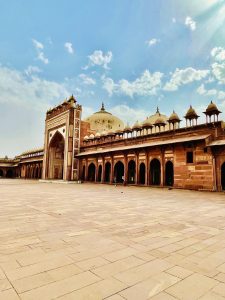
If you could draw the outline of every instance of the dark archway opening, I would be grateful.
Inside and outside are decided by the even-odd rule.
[[[115,164],[114,169],[114,181],[117,183],[123,183],[124,181],[124,164],[120,161],[119,161]]]
[[[139,183],[144,185],[145,183],[145,174],[146,170],[145,165],[144,163],[141,163],[139,167]]]
[[[136,172],[135,168],[136,170],[136,165],[134,160],[130,160],[128,164],[128,183],[133,184],[135,183],[135,172],[136,174],[135,170]]]
[[[3,177],[4,173],[3,175],[3,170],[0,169],[0,177]]]
[[[95,174],[96,168],[94,164],[95,163],[91,163],[88,168],[88,181],[93,181],[91,182],[95,181]]]
[[[39,177],[39,167],[36,167],[35,178],[38,179]]]
[[[98,182],[101,182],[102,176],[102,165],[99,165],[98,172]]]
[[[103,180],[107,183],[111,182],[110,181],[111,167],[111,163],[107,162],[105,165],[105,180]]]
[[[173,186],[174,182],[174,172],[173,163],[171,161],[167,161],[166,163],[165,170],[165,182],[166,186]]]
[[[82,169],[81,180],[84,181],[85,179],[85,165],[83,165]]]
[[[225,162],[224,162],[221,167],[221,182],[222,190],[225,190]]]
[[[160,185],[161,179],[161,178],[160,161],[157,159],[153,159],[150,164],[150,184],[153,185]]]
[[[49,155],[48,174],[48,178],[53,179],[63,179],[64,161],[64,149],[65,143],[64,138],[61,133],[57,131],[53,137],[50,143],[49,148]]]
[[[6,174],[6,178],[12,178],[13,176],[13,170],[9,170],[11,169],[7,170]]]

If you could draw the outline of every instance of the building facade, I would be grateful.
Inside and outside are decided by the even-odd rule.
[[[14,177],[50,180],[85,181],[100,183],[170,187],[188,189],[218,191],[225,190],[225,129],[224,122],[219,120],[220,112],[215,104],[211,102],[204,113],[206,117],[206,122],[200,125],[197,121],[199,117],[191,106],[184,117],[186,122],[184,127],[180,127],[181,120],[174,111],[169,117],[160,113],[158,107],[156,113],[140,123],[136,121],[132,127],[128,125],[124,126],[123,122],[117,117],[106,111],[103,104],[100,110],[84,120],[81,119],[82,108],[72,95],[70,98],[54,108],[48,111],[46,115],[44,144],[43,148],[26,152],[10,160],[6,158],[0,160],[0,177]]]

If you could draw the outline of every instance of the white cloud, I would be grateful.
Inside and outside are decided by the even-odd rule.
[[[216,90],[217,89],[211,89],[207,90],[204,85],[205,84],[201,84],[197,89],[198,90],[196,90],[198,94],[205,96],[213,96],[220,100],[225,100],[225,92]]]
[[[210,72],[209,70],[197,70],[191,67],[189,67],[185,69],[181,69],[177,68],[174,73],[173,72],[170,81],[166,83],[163,89],[167,91],[174,91],[178,90],[179,86],[187,84],[195,81],[199,81],[204,78],[208,76]]]
[[[39,68],[40,67],[30,65],[24,70],[26,71],[24,71],[27,76],[30,76],[36,73],[39,73],[43,71]]]
[[[225,61],[225,49],[221,47],[214,47],[211,51],[211,56],[216,60],[214,61],[222,62],[220,61]]]
[[[141,76],[137,78],[133,81],[129,81],[125,79],[120,80],[117,84],[110,78],[102,77],[103,83],[103,87],[111,96],[113,93],[117,93],[126,95],[132,98],[135,95],[141,96],[156,95],[158,90],[161,86],[161,80],[164,74],[160,72],[150,73],[149,70],[145,70],[141,75]]]
[[[5,67],[0,67],[0,91],[1,89],[0,98],[0,103],[12,103],[19,106],[25,106],[34,109],[45,111],[49,106],[53,102],[57,99],[62,99],[69,94],[67,89],[62,84],[52,81],[45,80],[38,77],[34,77],[28,78],[24,76],[22,72]]]
[[[42,49],[43,50],[44,49],[44,45],[40,42],[34,39],[32,39],[32,41],[36,49]]]
[[[126,105],[118,105],[110,109],[110,113],[111,112],[115,115],[121,119],[125,122],[126,125],[127,121],[131,126],[138,120],[140,122],[144,121],[146,119],[147,115],[146,110],[142,109],[138,109],[132,108]]]
[[[88,56],[89,60],[89,64],[82,69],[87,69],[88,67],[98,65],[96,66],[101,66],[106,69],[108,69],[108,65],[111,61],[113,56],[111,51],[108,51],[108,52],[104,54],[101,50],[95,50],[92,54]]]
[[[73,54],[74,52],[73,46],[71,42],[66,42],[64,45],[64,46],[66,49],[68,53]]]
[[[213,62],[211,66],[212,70],[212,73],[216,79],[217,79],[219,84],[225,84],[225,49],[221,47],[214,47],[211,51],[211,55],[213,59]]]
[[[189,16],[187,16],[185,20],[185,24],[191,31],[195,31],[196,29],[196,22]]]
[[[155,38],[154,38],[152,39],[151,39],[145,42],[148,44],[149,48],[150,47],[154,45],[155,45],[160,42],[160,40]]]
[[[1,142],[0,152],[0,156],[6,154],[11,156],[20,154],[22,152],[29,149],[42,146],[44,139],[44,126],[45,112],[54,105],[61,102],[66,97],[72,93],[71,89],[65,87],[64,83],[59,83],[52,81],[42,79],[35,76],[27,76],[24,71],[20,71],[6,67],[0,65],[0,105],[1,103],[0,117],[2,124],[7,124],[0,132],[0,140],[5,142]]]
[[[82,79],[82,83],[88,85],[95,85],[96,83],[96,81],[92,78],[88,76],[85,74],[81,74],[80,73],[79,78]]]
[[[219,84],[225,84],[225,62],[221,63],[218,63],[216,62],[211,65],[212,69],[212,72],[216,79],[218,80]]]
[[[113,79],[103,76],[102,76],[103,88],[104,89],[108,92],[109,96],[112,96],[113,93],[116,88],[116,84],[114,83]]]
[[[33,44],[37,52],[37,59],[41,61],[45,64],[48,64],[49,62],[48,58],[46,57],[45,56],[43,51],[44,47],[44,45],[40,42],[34,39],[32,39]]]

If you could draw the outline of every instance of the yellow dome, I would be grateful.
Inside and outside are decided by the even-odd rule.
[[[159,124],[159,122],[165,124],[165,130],[169,129],[169,125],[167,121],[168,119],[168,117],[167,116],[162,114],[159,111],[159,109],[158,106],[155,114],[148,117],[142,124],[142,125],[149,124]],[[151,125],[150,126],[151,128]]]
[[[102,105],[101,110],[93,114],[87,118],[86,117],[85,121],[90,123],[90,126],[91,130],[100,131],[111,131],[122,130],[124,129],[124,125],[123,121],[118,118],[105,110],[103,102]]]
[[[215,104],[211,101],[206,110],[204,113],[210,115],[216,114],[220,114],[221,113],[218,109],[216,105],[217,104]]]
[[[136,121],[132,128],[132,130],[140,130],[141,128],[141,126],[138,121]]]
[[[167,123],[168,118],[167,116],[160,113],[158,108],[158,106],[155,114],[148,117],[144,122],[147,123],[147,122],[152,124],[156,124],[154,123],[160,118],[162,121],[163,119],[163,122]]]
[[[180,122],[179,115],[178,117],[177,113],[175,113],[174,109],[173,112],[170,116],[169,118],[169,122],[173,123],[174,122]]]
[[[190,105],[190,106],[185,116],[186,119],[197,119],[199,117],[196,112],[194,108]]]

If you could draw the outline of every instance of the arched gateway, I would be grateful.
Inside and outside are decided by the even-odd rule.
[[[160,161],[157,159],[153,159],[150,164],[150,184],[153,185],[160,185],[161,181],[161,172],[160,167],[161,169]]]
[[[225,190],[225,162],[224,162],[221,167],[221,184],[222,190]]]
[[[51,179],[63,179],[64,163],[64,153],[65,143],[64,138],[61,133],[57,131],[53,137],[50,143],[49,148],[49,154],[48,173],[48,178]]]
[[[165,182],[166,186],[173,186],[174,180],[174,172],[173,163],[171,161],[167,161],[165,167]]]
[[[145,163],[142,162],[139,167],[139,183],[143,185],[145,184],[145,171],[146,173]]]
[[[111,166],[110,162],[106,162],[105,167],[105,176],[104,181],[107,183],[111,182],[110,181]]]
[[[115,164],[114,169],[114,179],[116,183],[123,183],[124,181],[124,164],[120,161],[119,161]]]
[[[88,181],[93,181],[91,182],[95,181],[95,178],[96,168],[94,164],[95,163],[91,163],[88,167]]]
[[[132,184],[135,183],[135,173],[136,169],[135,171],[136,167],[135,162],[134,160],[130,160],[128,164],[128,183]]]

